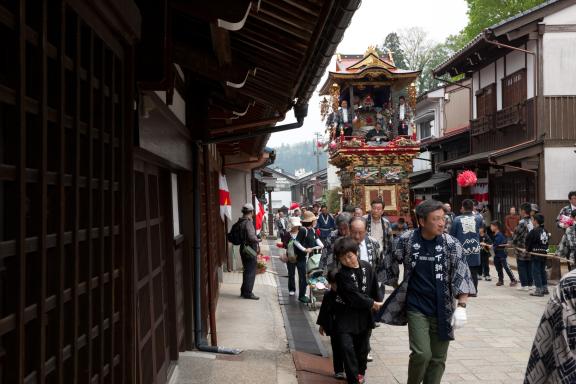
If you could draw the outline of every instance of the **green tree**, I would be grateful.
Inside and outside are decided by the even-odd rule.
[[[427,33],[421,27],[413,27],[401,30],[399,34],[399,41],[401,50],[403,53],[407,68],[422,71],[416,83],[417,91],[420,94],[429,90],[438,85],[440,83],[433,78],[432,71],[436,66],[448,58],[453,52],[451,48],[445,44],[440,44],[435,42],[429,38]]]
[[[499,22],[536,6],[544,2],[546,0],[466,0],[468,5],[468,25],[457,35],[450,37],[447,42],[450,47],[455,50],[462,48],[468,42],[473,39],[481,32],[485,29]]]
[[[454,51],[446,44],[439,43],[433,46],[428,53],[428,59],[422,68],[422,72],[418,80],[418,87],[419,93],[426,92],[443,84],[443,82],[434,78],[432,72],[435,68],[451,56]]]
[[[406,69],[407,67],[403,51],[400,43],[400,39],[397,33],[393,32],[388,34],[385,38],[383,43],[381,47],[379,47],[379,52],[384,55],[388,55],[388,52],[392,52],[392,56],[394,60],[395,65],[397,68]]]

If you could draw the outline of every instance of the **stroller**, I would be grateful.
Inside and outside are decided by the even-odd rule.
[[[324,272],[322,268],[320,268],[321,253],[313,253],[308,258],[306,266],[307,271],[308,293],[308,300],[309,298],[308,306],[309,310],[316,310],[316,304],[319,298],[321,299],[324,295],[325,291],[329,289],[326,278],[323,276]]]

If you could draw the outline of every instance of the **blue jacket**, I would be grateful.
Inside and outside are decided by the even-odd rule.
[[[462,245],[463,249],[463,256],[465,256],[469,266],[478,266],[481,264],[480,259],[480,251],[479,230],[482,225],[482,218],[469,212],[455,218],[450,230],[450,235],[458,239]]]
[[[318,236],[322,239],[324,239],[330,236],[331,232],[336,229],[336,225],[334,217],[330,214],[327,214],[328,217],[325,221],[325,217],[321,214],[318,216],[316,228],[320,230],[320,235]]]

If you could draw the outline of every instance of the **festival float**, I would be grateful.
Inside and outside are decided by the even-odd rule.
[[[326,121],[327,134],[330,138],[326,144],[330,164],[336,167],[342,190],[342,203],[361,207],[365,212],[370,210],[370,203],[375,199],[381,199],[385,205],[384,214],[394,221],[403,216],[407,222],[411,222],[411,212],[408,174],[412,172],[413,159],[420,153],[413,122],[413,113],[416,102],[416,90],[413,84],[420,72],[400,69],[395,66],[391,53],[380,55],[374,47],[369,47],[364,55],[336,55],[336,70],[329,72],[328,77],[320,92],[324,97],[321,103],[322,118]],[[406,95],[404,107],[399,107],[398,95]],[[374,130],[377,124],[382,128],[378,131]]]

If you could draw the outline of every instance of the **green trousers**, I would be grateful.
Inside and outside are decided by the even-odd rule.
[[[409,343],[411,352],[410,356],[408,372],[408,384],[440,384],[445,368],[445,363],[449,345],[449,341],[440,340],[437,331],[437,319],[433,317],[429,317],[414,311],[408,311],[407,315],[408,319],[409,339]]]

